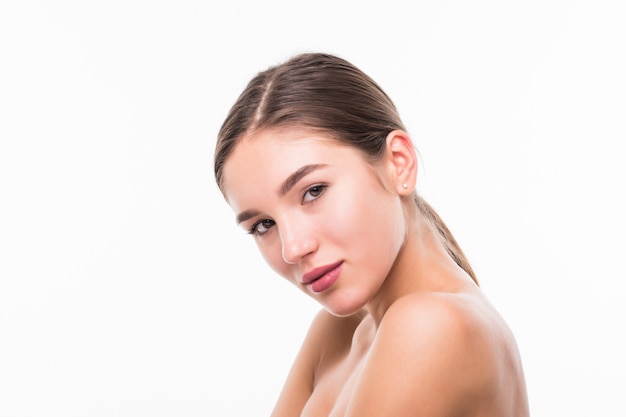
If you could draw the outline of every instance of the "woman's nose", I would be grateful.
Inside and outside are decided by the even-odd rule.
[[[280,233],[282,245],[282,252],[283,260],[289,264],[294,264],[299,262],[305,257],[317,249],[317,241],[311,232],[302,224],[297,224],[287,225],[283,224]]]

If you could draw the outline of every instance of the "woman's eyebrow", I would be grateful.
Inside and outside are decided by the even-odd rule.
[[[280,196],[283,196],[289,192],[298,181],[313,171],[327,166],[327,164],[310,164],[302,167],[297,170],[293,173],[283,182],[278,191]]]
[[[301,167],[289,176],[281,185],[278,191],[279,195],[283,196],[286,194],[304,177],[315,170],[323,168],[327,166],[327,164],[310,164]],[[260,214],[257,210],[246,210],[236,215],[236,223],[239,224],[249,219]]]
[[[246,211],[239,213],[236,217],[236,223],[239,224],[253,217],[258,216],[259,212],[255,210],[246,210]]]

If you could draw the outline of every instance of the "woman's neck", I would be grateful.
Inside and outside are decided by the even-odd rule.
[[[365,310],[379,323],[388,308],[398,299],[411,293],[438,292],[457,292],[469,285],[474,285],[472,279],[456,263],[447,252],[434,229],[423,216],[417,215],[415,220],[408,228],[405,241],[386,279],[372,300],[365,306]]]

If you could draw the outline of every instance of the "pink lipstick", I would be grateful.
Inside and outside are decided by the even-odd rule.
[[[308,286],[313,292],[317,293],[322,292],[329,288],[337,279],[341,271],[343,263],[342,261],[336,263],[316,268],[303,275],[302,279],[302,283]]]

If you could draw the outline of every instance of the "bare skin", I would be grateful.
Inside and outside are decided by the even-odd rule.
[[[417,284],[405,294],[395,299],[379,320],[365,311],[349,317],[336,317],[323,310],[316,316],[271,417],[308,416],[479,416],[484,417],[529,416],[524,377],[515,340],[507,325],[473,282],[449,258],[432,233],[428,233],[429,261],[412,273],[426,279],[412,281]]]
[[[417,161],[411,141],[403,131],[389,133],[385,157],[373,169],[357,151],[310,131],[290,129],[257,132],[241,140],[224,166],[226,195],[242,226],[252,233],[266,261],[279,274],[319,302],[324,307],[313,321],[271,417],[333,417],[404,416],[453,417],[528,417],[528,406],[523,372],[515,340],[507,325],[473,281],[449,256],[432,227],[415,206],[411,196],[416,181]],[[328,288],[318,289],[308,283],[306,277],[313,271],[340,264],[338,277]]]

